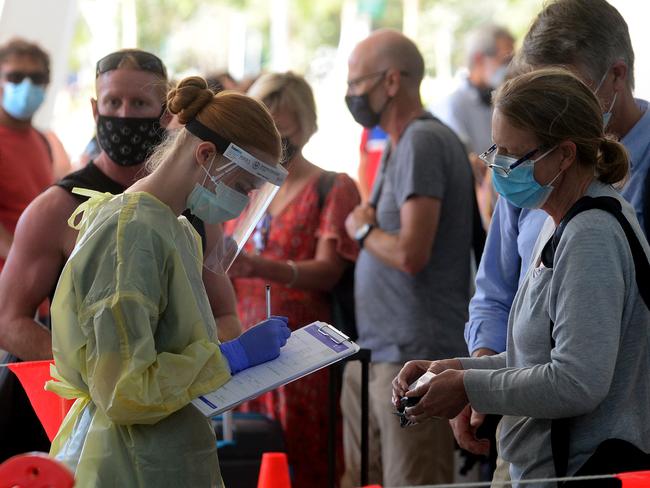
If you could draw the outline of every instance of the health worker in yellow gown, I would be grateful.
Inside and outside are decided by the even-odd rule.
[[[234,92],[212,93],[202,78],[189,77],[168,94],[167,104],[183,126],[157,149],[148,162],[151,173],[119,195],[93,193],[75,212],[68,223],[79,228],[79,238],[60,278],[52,306],[54,378],[46,387],[62,396],[77,399],[52,444],[51,454],[75,471],[76,487],[222,487],[217,457],[215,436],[211,424],[190,401],[223,385],[237,372],[277,357],[290,334],[285,317],[271,317],[238,338],[221,344],[217,340],[216,326],[202,279],[202,272],[224,273],[240,247],[236,237],[255,225],[287,174],[279,164],[282,142],[271,117],[261,103]],[[186,208],[210,225],[240,216],[244,226],[220,249],[206,250],[204,259],[199,236],[184,217],[179,217]]]

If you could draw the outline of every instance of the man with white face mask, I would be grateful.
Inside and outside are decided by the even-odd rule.
[[[13,235],[18,219],[22,212],[33,199],[53,182],[52,160],[49,147],[43,135],[32,127],[32,117],[44,100],[46,88],[49,82],[49,56],[37,45],[21,39],[13,39],[0,48],[0,196],[0,269],[2,269],[13,240]]]
[[[477,198],[484,224],[488,225],[496,198],[484,166],[477,156],[491,145],[491,122],[492,114],[491,93],[503,82],[507,68],[514,51],[514,38],[504,27],[488,24],[481,26],[469,34],[466,41],[466,73],[462,74],[455,90],[441,101],[432,107],[432,112],[453,129],[465,145],[473,168],[476,185]]]
[[[593,89],[601,103],[606,132],[616,135],[629,152],[631,162],[629,180],[623,188],[622,195],[633,205],[642,228],[648,237],[648,169],[650,165],[650,112],[646,101],[634,98],[634,57],[627,25],[618,11],[604,0],[557,0],[547,5],[533,23],[514,62],[518,71],[553,65],[568,67]],[[474,356],[499,353],[505,350],[507,323],[512,303],[519,284],[526,274],[534,245],[547,216],[534,205],[526,204],[524,209],[518,208],[502,198],[497,203],[476,282],[476,292],[470,303],[470,317],[465,329],[465,337],[469,351]],[[475,453],[485,452],[487,445],[476,439],[475,432],[483,419],[468,408],[451,423],[460,446]]]

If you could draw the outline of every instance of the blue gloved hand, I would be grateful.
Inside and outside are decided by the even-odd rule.
[[[224,343],[220,345],[221,352],[227,359],[231,370],[231,374],[235,374],[250,367],[269,361],[278,357],[280,353],[280,348],[285,345],[292,331],[288,327],[288,321],[287,317],[272,316],[272,317],[254,326],[235,339]]]

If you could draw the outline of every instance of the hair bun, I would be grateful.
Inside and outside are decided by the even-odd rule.
[[[622,186],[628,176],[629,166],[629,157],[626,148],[618,142],[608,137],[603,137],[600,141],[599,145],[600,153],[596,166],[596,172],[600,181],[607,184],[618,185]]]
[[[179,123],[185,124],[191,120],[207,105],[208,105],[214,96],[214,92],[208,88],[206,81],[202,78],[198,76],[193,76],[182,79],[177,86],[168,93],[167,98],[167,106],[169,111],[173,114],[177,114]]]

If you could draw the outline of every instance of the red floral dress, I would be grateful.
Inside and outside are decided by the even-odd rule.
[[[267,259],[300,261],[314,259],[318,239],[332,239],[336,241],[336,249],[340,256],[351,261],[357,260],[358,246],[346,233],[344,223],[347,216],[361,202],[355,182],[344,174],[338,174],[320,210],[317,187],[318,176],[314,177],[296,197],[276,216],[271,219],[264,248],[260,255]],[[292,487],[297,488],[326,486],[327,481],[328,375],[328,369],[324,369],[295,382],[268,393],[242,406],[241,410],[260,412],[280,421],[284,429],[289,460],[294,473]],[[317,320],[330,321],[330,300],[328,292],[288,288],[280,283],[272,283],[272,315],[288,316],[291,329],[296,329]],[[257,278],[238,278],[233,280],[238,302],[238,312],[243,328],[247,329],[266,318],[265,280]],[[245,246],[245,252],[252,254],[256,251],[252,237]],[[337,462],[338,468],[342,467],[342,462]]]

